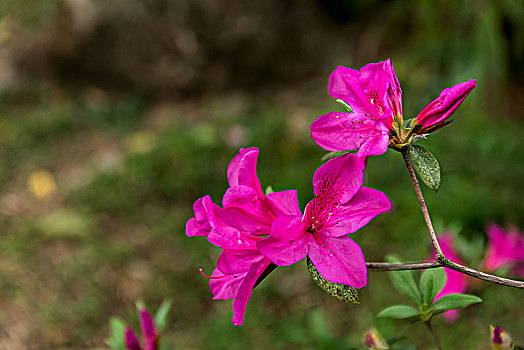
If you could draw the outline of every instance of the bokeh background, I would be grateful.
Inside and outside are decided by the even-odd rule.
[[[109,317],[118,316],[136,327],[133,304],[141,299],[153,310],[166,298],[174,302],[162,343],[169,349],[350,349],[362,347],[362,333],[374,324],[387,337],[403,336],[421,349],[432,346],[424,325],[375,318],[381,308],[404,301],[393,289],[386,272],[369,272],[369,285],[361,290],[361,305],[344,305],[314,286],[303,264],[278,269],[254,291],[243,327],[231,326],[231,301],[212,301],[206,280],[197,271],[201,267],[210,274],[220,251],[203,239],[186,237],[184,230],[195,200],[209,193],[218,204],[227,187],[226,166],[240,147],[260,147],[258,173],[264,187],[270,185],[276,190],[298,189],[301,208],[312,198],[311,178],[325,153],[309,138],[309,125],[318,115],[342,108],[326,93],[329,74],[339,64],[359,69],[364,64],[392,58],[402,86],[405,117],[413,117],[445,87],[476,77],[478,86],[455,114],[455,122],[422,142],[441,162],[443,180],[439,194],[423,189],[437,230],[459,233],[458,244],[467,263],[477,267],[484,253],[486,223],[524,227],[524,114],[524,3],[519,0],[410,1],[360,0],[262,0],[258,1],[166,0],[1,0],[0,5],[0,333],[0,349],[102,349],[109,334]],[[352,237],[363,247],[367,261],[380,261],[393,252],[409,260],[425,260],[431,253],[428,236],[407,172],[399,153],[392,151],[369,160],[368,185],[386,192],[395,205],[395,213],[380,216]],[[470,291],[486,301],[461,312],[457,323],[434,322],[446,348],[479,349],[489,346],[489,324],[499,325],[513,334],[518,344],[524,344],[523,292],[519,290],[475,281]]]

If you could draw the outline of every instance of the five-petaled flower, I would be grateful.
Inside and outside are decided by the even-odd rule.
[[[144,309],[139,311],[140,321],[143,337],[146,345],[142,348],[137,338],[131,328],[127,327],[124,332],[124,342],[127,350],[159,350],[158,339],[159,335],[154,323],[152,319],[147,310]]]
[[[342,151],[359,149],[359,154],[369,156],[384,154],[389,146],[398,150],[414,142],[419,138],[442,127],[451,121],[446,121],[477,85],[474,79],[443,90],[439,97],[425,107],[418,116],[409,122],[404,122],[402,111],[402,91],[392,63],[388,60],[377,63],[372,63],[362,67],[360,71],[340,66],[330,75],[329,92],[332,97],[343,101],[351,107],[352,112],[348,113],[332,112],[318,117],[311,126],[311,136],[318,145],[329,151]]]
[[[361,158],[354,154],[347,154],[327,162],[316,171],[313,181],[315,198],[307,205],[303,217],[297,207],[295,215],[282,215],[274,221],[268,238],[257,242],[257,248],[277,265],[290,265],[304,258],[308,255],[320,274],[329,281],[349,285],[359,289],[367,284],[367,272],[363,253],[359,246],[346,235],[356,231],[365,225],[378,214],[388,211],[392,205],[382,192],[370,188],[362,187],[364,162]]]
[[[240,150],[229,165],[227,173],[230,187],[226,192],[223,199],[221,208],[212,202],[210,197],[206,196],[196,201],[194,207],[195,217],[188,220],[185,233],[189,236],[207,236],[209,242],[223,249],[217,262],[217,266],[211,276],[207,276],[210,280],[210,287],[215,299],[233,299],[233,311],[234,315],[232,321],[234,325],[242,325],[246,307],[254,287],[264,271],[270,267],[271,261],[257,250],[257,243],[265,238],[270,232],[273,221],[280,215],[294,215],[298,209],[295,191],[274,192],[264,196],[256,172],[256,164],[259,151],[255,148]]]

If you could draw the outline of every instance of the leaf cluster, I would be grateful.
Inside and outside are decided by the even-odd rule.
[[[411,270],[403,271],[394,271],[390,272],[390,278],[396,290],[410,301],[415,307],[408,305],[396,305],[388,307],[379,313],[377,317],[382,317],[400,319],[410,319],[417,321],[429,322],[431,318],[446,311],[460,309],[483,301],[479,297],[472,295],[455,293],[446,295],[436,300],[435,299],[438,294],[444,287],[447,280],[444,268],[426,269],[417,284],[415,272]],[[395,257],[388,260],[395,262],[400,262]]]

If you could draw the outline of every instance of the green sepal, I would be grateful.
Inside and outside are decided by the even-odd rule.
[[[423,147],[418,145],[409,145],[407,148],[407,153],[412,163],[414,168],[420,177],[423,182],[431,189],[437,192],[440,186],[441,180],[440,166],[437,160],[432,153],[427,150]]]
[[[425,271],[423,273],[420,280],[420,290],[422,295],[423,301],[425,306],[429,306],[432,304],[435,297],[444,287],[446,283],[447,278],[444,270],[441,266],[440,268],[428,269]]]
[[[389,274],[391,281],[394,285],[395,289],[417,306],[421,307],[423,303],[421,294],[417,284],[415,280],[415,276],[413,270],[407,270],[403,271],[390,271]],[[390,256],[386,257],[387,261],[395,263],[402,263],[399,259],[394,256]]]
[[[352,109],[344,100],[340,99],[336,99],[336,101],[342,105],[349,113],[352,113],[353,111]]]
[[[381,317],[399,319],[404,319],[419,316],[420,312],[416,308],[406,305],[395,305],[387,308],[383,310],[379,313],[377,317]]]
[[[357,290],[353,287],[340,283],[334,283],[329,281],[322,277],[308,256],[307,259],[307,267],[310,274],[314,282],[322,289],[328,294],[337,298],[341,301],[347,303],[359,304],[359,296]]]
[[[464,308],[473,304],[482,302],[482,299],[478,297],[473,295],[463,294],[450,294],[444,296],[438,300],[432,305],[428,311],[434,316],[435,315],[442,313],[446,311],[460,309]]]

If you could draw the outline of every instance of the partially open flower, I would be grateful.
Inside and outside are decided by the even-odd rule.
[[[139,311],[140,319],[140,323],[143,336],[146,345],[142,348],[137,338],[134,333],[129,327],[125,329],[124,334],[124,342],[127,350],[159,350],[158,338],[159,340],[159,335],[152,319],[147,310],[144,309]]]
[[[491,346],[493,350],[509,350],[513,349],[513,344],[514,346],[513,340],[509,333],[505,332],[502,328],[498,327],[494,327],[490,324],[490,330]]]
[[[366,332],[364,338],[365,336],[364,342],[366,347],[372,349],[378,349],[380,350],[385,349],[389,349],[389,347],[387,342],[381,335],[376,328],[371,328]]]

